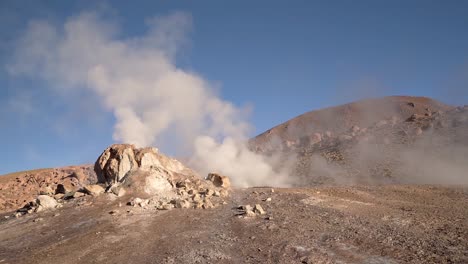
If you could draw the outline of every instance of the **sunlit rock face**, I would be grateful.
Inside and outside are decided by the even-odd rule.
[[[110,185],[125,181],[125,179],[136,172],[145,172],[146,177],[145,182],[147,192],[155,192],[171,188],[171,183],[175,174],[183,174],[192,175],[195,173],[176,160],[159,153],[158,149],[150,147],[146,148],[137,148],[133,145],[129,144],[114,144],[105,149],[103,153],[100,155],[95,164],[95,170],[99,182]]]

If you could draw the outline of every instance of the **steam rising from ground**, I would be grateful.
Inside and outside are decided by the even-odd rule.
[[[206,172],[215,170],[231,176],[235,184],[242,186],[257,185],[286,185],[285,178],[275,172],[263,157],[251,152],[243,145],[250,127],[245,117],[245,111],[217,96],[207,82],[197,74],[176,67],[175,60],[176,54],[186,41],[186,36],[191,27],[191,18],[187,14],[177,13],[164,17],[158,17],[148,21],[148,30],[145,35],[131,38],[121,38],[116,24],[102,19],[95,13],[82,13],[67,20],[63,27],[58,27],[45,21],[33,21],[19,42],[13,62],[8,69],[12,75],[25,74],[45,79],[53,87],[60,90],[65,96],[72,90],[89,89],[100,98],[105,109],[112,111],[116,119],[113,138],[117,141],[131,143],[141,146],[153,145],[159,146],[171,137],[177,143],[176,147],[194,154],[192,162],[196,169]]]

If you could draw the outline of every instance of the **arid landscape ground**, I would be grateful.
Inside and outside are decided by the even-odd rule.
[[[276,168],[288,174],[288,186],[253,186],[245,189],[230,186],[229,178],[214,174],[205,179],[180,163],[150,148],[138,149],[129,145],[114,145],[105,150],[94,164],[21,172],[0,176],[0,263],[468,263],[468,107],[445,105],[429,98],[401,96],[367,100],[307,113],[271,129],[249,141],[250,149],[271,159]]]

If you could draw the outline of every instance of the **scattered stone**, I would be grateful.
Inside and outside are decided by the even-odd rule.
[[[203,204],[202,207],[204,209],[210,209],[215,207],[211,201],[206,199]]]
[[[230,180],[227,176],[223,176],[216,173],[211,173],[207,176],[206,180],[211,181],[216,187],[229,188],[230,188],[231,185]]]
[[[260,204],[256,204],[253,209],[253,211],[257,214],[263,215],[266,214],[266,213],[263,208],[262,208]]]
[[[220,197],[221,196],[220,191],[215,190],[213,194],[213,196],[218,197]]]
[[[174,205],[169,203],[170,204],[166,204],[162,205],[162,210],[170,210],[174,208]]]
[[[273,200],[271,199],[273,198],[269,197],[265,199],[266,202],[270,202]]]
[[[191,207],[191,203],[189,201],[185,200],[177,200],[175,206],[177,208],[189,208]]]
[[[54,197],[56,200],[63,199],[64,196],[66,196],[62,193],[57,193],[59,194],[55,194]]]
[[[76,192],[73,194],[73,198],[77,198],[81,197],[85,195],[85,193],[77,191],[78,192]]]
[[[195,194],[192,196],[192,200],[195,202],[201,201],[202,200],[200,195],[199,194]]]
[[[240,215],[242,215],[246,217],[253,217],[255,216],[255,212],[254,214],[252,206],[248,205],[240,205],[242,206],[238,206],[237,209],[239,211]]]
[[[109,190],[112,193],[119,197],[121,197],[125,195],[126,193],[125,189],[120,185],[116,184],[112,186],[111,186]]]
[[[33,222],[38,222],[43,221],[43,218],[40,217],[35,219],[34,218]]]
[[[16,218],[18,218],[22,216],[23,214],[19,212],[16,212],[13,216]]]
[[[210,189],[208,189],[205,191],[205,195],[208,196],[214,196],[214,190]]]
[[[97,196],[105,192],[104,188],[99,185],[95,185],[97,184],[93,185],[89,185],[85,186],[83,190],[88,194],[93,196]]]
[[[113,210],[108,213],[111,215],[116,215],[120,212],[117,210]]]
[[[220,195],[220,197],[225,197],[229,196],[229,192],[227,190],[223,189],[219,191]]]
[[[136,197],[138,198],[133,198],[129,203],[128,201],[128,205],[135,207],[137,206],[144,207],[149,204],[149,200],[145,199],[143,199]]]

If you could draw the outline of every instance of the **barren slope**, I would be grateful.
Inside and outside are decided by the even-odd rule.
[[[429,111],[445,111],[454,108],[426,97],[396,96],[389,96],[381,98],[362,100],[343,105],[318,110],[305,113],[270,129],[251,140],[252,145],[261,149],[274,142],[278,141],[282,142],[299,140],[301,137],[308,136],[316,132],[321,133],[329,131],[335,134],[339,134],[349,130],[352,126],[356,125],[360,127],[368,127],[376,123],[381,120],[390,119],[393,117],[404,120],[414,114],[418,114],[423,115]]]

